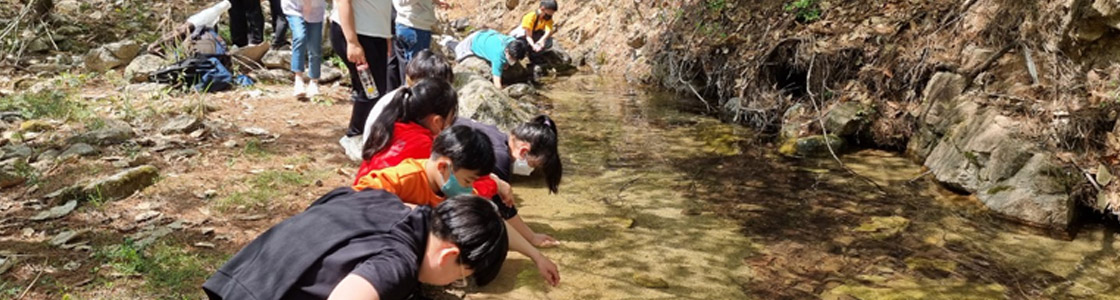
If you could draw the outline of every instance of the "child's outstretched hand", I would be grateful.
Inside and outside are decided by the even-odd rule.
[[[536,265],[541,275],[544,279],[549,285],[554,287],[558,286],[560,280],[560,276],[558,268],[551,260],[541,255],[540,259],[535,260]]]
[[[549,248],[559,246],[560,242],[548,235],[539,233],[535,233],[530,241],[535,247],[542,248]]]

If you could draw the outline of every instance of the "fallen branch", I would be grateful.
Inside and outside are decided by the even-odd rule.
[[[811,80],[816,56],[815,54],[811,57],[806,79],[806,91],[810,98],[810,101],[814,106],[818,114],[817,120],[821,127],[825,141],[825,145],[831,155],[841,168],[854,176],[867,182],[877,189],[882,195],[889,194],[879,184],[847,167],[838,156],[833,148],[832,149],[828,132],[824,122],[824,113],[821,107],[822,105],[818,105],[815,94],[811,90]]]
[[[34,278],[24,290],[16,299],[22,299],[32,288],[39,279],[45,270],[45,268],[40,268],[40,269],[37,274]]]
[[[966,81],[963,91],[966,91],[970,89],[976,77],[981,73],[987,70],[1001,57],[1010,51],[1015,46],[1019,43],[1016,42],[1012,42],[1005,45],[998,51],[991,56],[984,62],[968,72],[964,76]]]

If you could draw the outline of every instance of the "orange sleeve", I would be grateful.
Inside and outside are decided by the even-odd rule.
[[[419,205],[428,205],[433,207],[443,200],[432,191],[428,183],[427,175],[423,167],[425,160],[406,159],[396,166],[371,172],[367,175],[359,178],[354,186],[354,190],[371,189],[381,189],[396,195],[404,202]]]
[[[399,177],[391,175],[396,175],[395,172],[387,172],[389,169],[383,169],[368,173],[368,174],[359,178],[354,184],[353,188],[358,191],[366,189],[380,189],[394,194],[398,194],[399,181]]]
[[[530,28],[533,26],[533,22],[536,17],[536,13],[535,11],[531,11],[524,16],[521,23],[521,27],[524,28],[527,32],[531,32],[536,28]]]

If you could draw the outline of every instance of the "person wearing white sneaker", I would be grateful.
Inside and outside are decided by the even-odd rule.
[[[306,93],[305,84],[303,80],[302,72],[294,74],[293,96],[297,98],[301,99],[306,97]]]
[[[291,69],[294,74],[294,96],[300,99],[315,97],[318,93],[318,80],[320,76],[320,67],[322,63],[322,29],[326,4],[324,0],[283,0],[281,4],[293,36],[292,48]],[[309,82],[305,85],[303,76],[306,69]]]

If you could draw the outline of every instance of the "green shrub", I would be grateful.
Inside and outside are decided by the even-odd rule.
[[[822,14],[819,4],[819,0],[794,0],[794,1],[787,3],[784,8],[786,11],[793,12],[797,20],[804,23],[810,23],[819,20]]]

